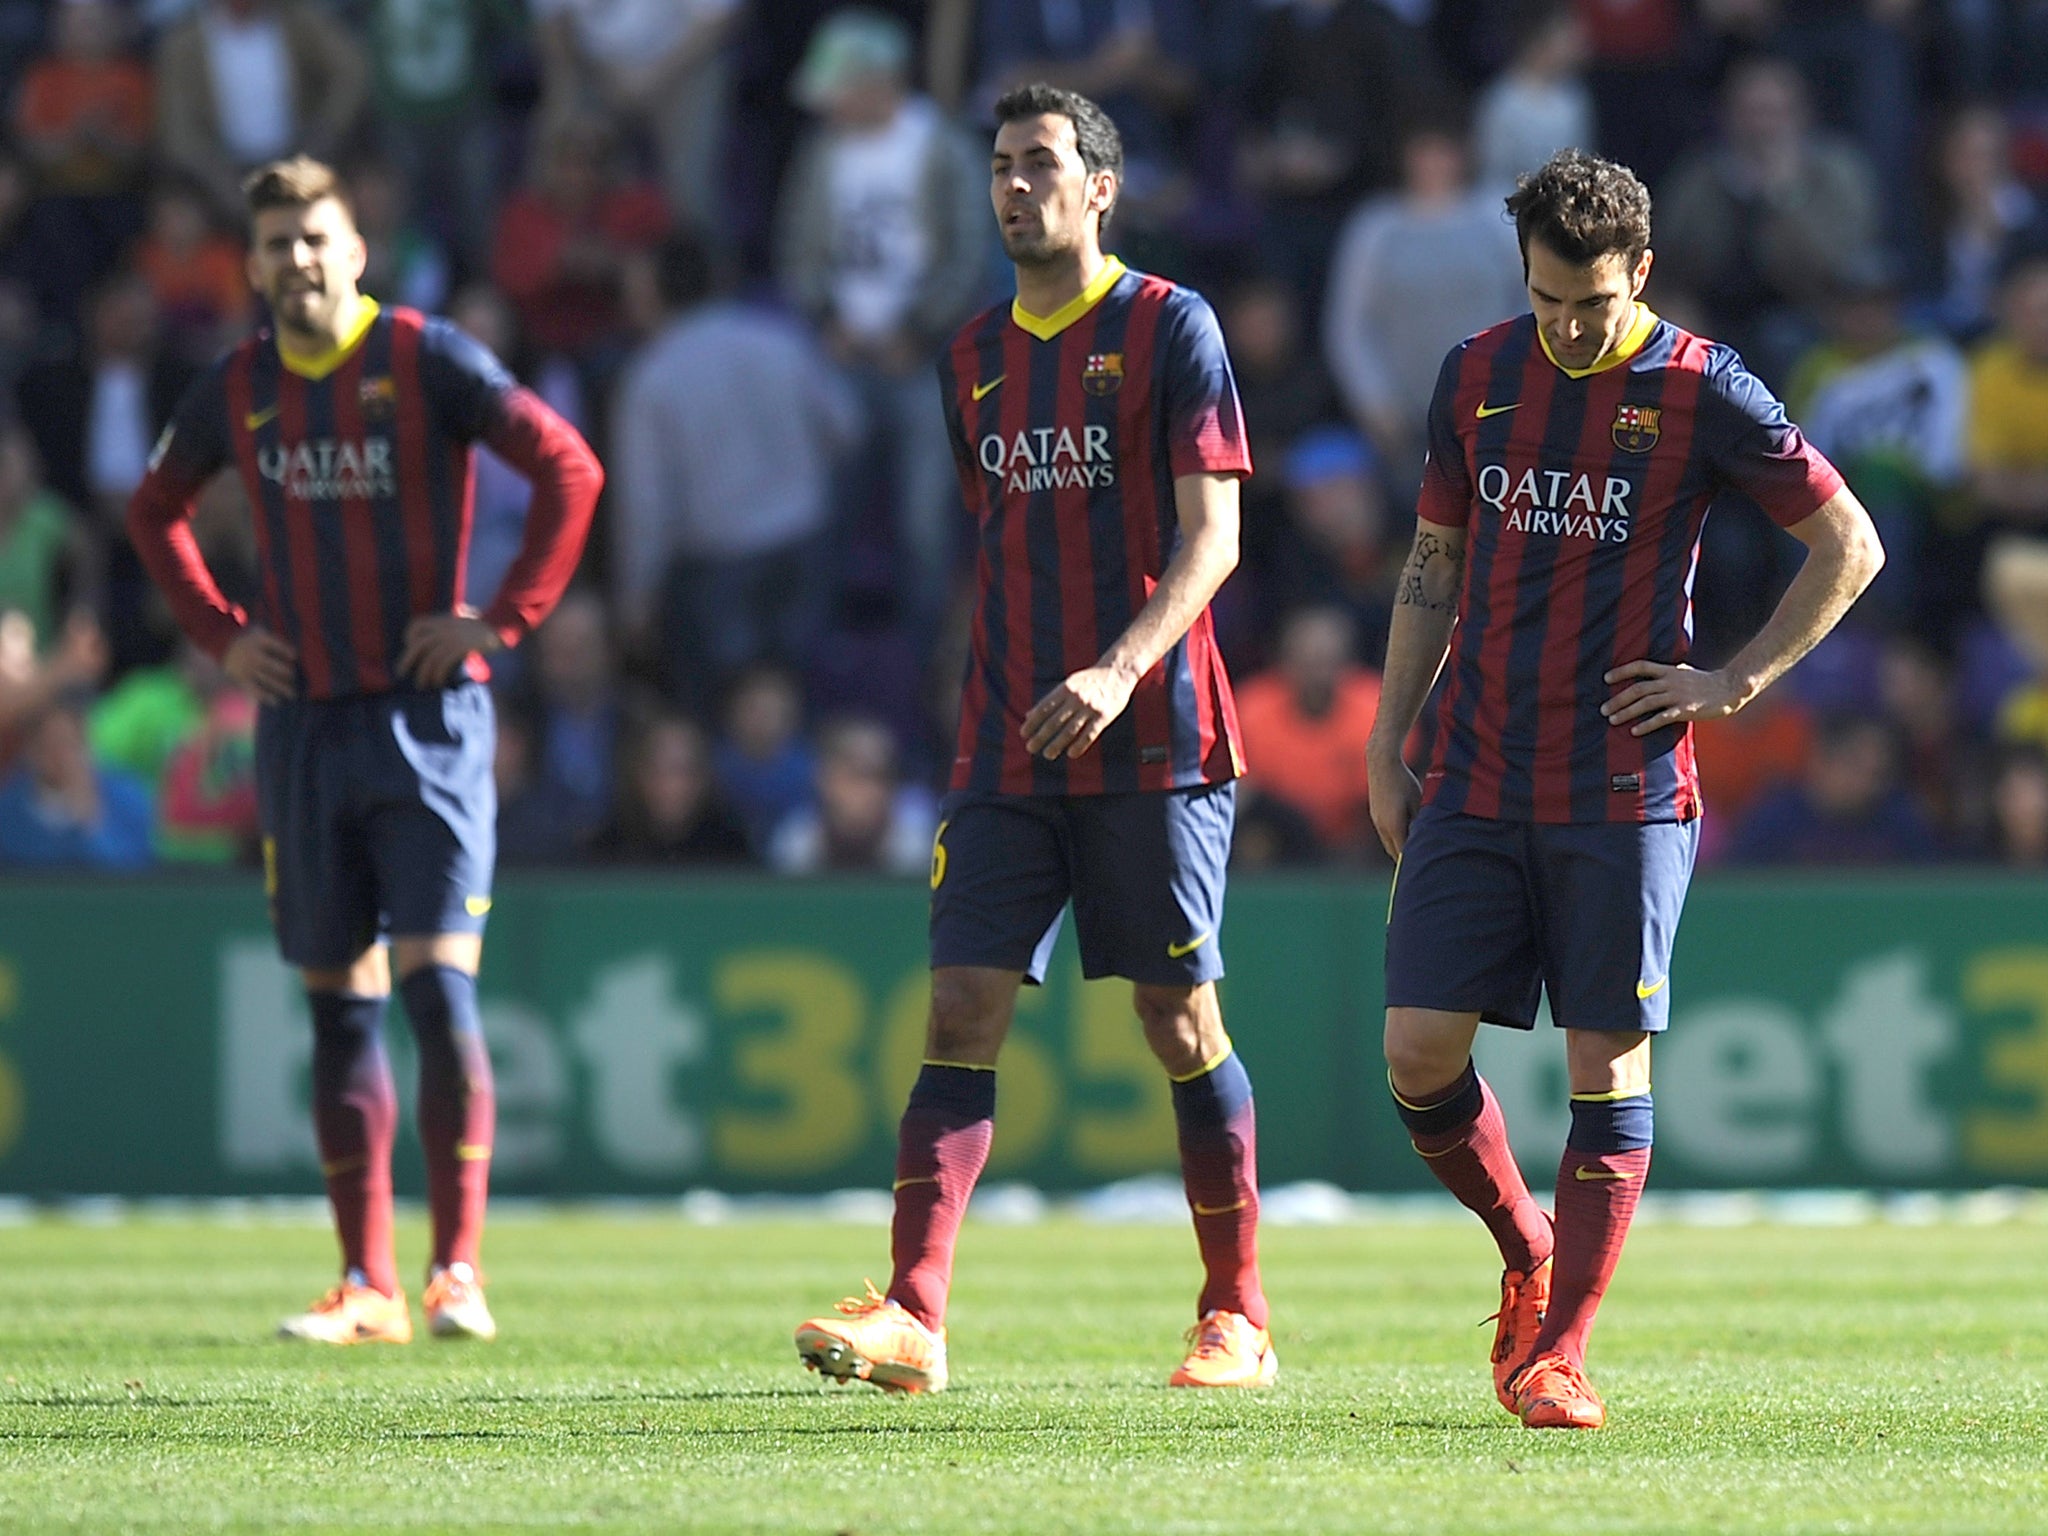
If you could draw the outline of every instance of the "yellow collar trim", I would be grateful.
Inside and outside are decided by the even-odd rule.
[[[295,374],[313,381],[324,378],[340,367],[360,344],[380,312],[378,302],[366,296],[359,296],[354,317],[336,345],[324,351],[310,355],[294,353],[287,347],[281,329],[277,334],[277,347],[284,367]]]
[[[1012,317],[1015,324],[1038,340],[1049,341],[1074,323],[1099,302],[1125,273],[1126,268],[1119,257],[1111,255],[1093,280],[1081,292],[1051,315],[1042,317],[1025,310],[1020,301],[1013,300]]]
[[[1589,368],[1573,369],[1560,363],[1551,349],[1539,323],[1538,329],[1539,342],[1547,358],[1569,378],[1578,379],[1611,369],[1628,361],[1642,349],[1658,322],[1658,317],[1647,305],[1637,302],[1636,316],[1628,332],[1615,348]]]

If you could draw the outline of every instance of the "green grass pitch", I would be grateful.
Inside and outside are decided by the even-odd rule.
[[[271,1340],[275,1317],[312,1297],[331,1265],[331,1240],[319,1229],[144,1220],[102,1227],[40,1221],[0,1232],[0,1528],[172,1532],[606,1529],[768,1532],[1517,1532],[2043,1532],[2048,1520],[2048,1225],[1639,1228],[1602,1320],[1591,1364],[1611,1407],[1610,1429],[1590,1436],[1524,1432],[1493,1404],[1485,1363],[1494,1274],[1476,1223],[1272,1229],[1264,1242],[1283,1371],[1270,1393],[1200,1395],[1166,1390],[1194,1293],[1193,1241],[1178,1228],[969,1224],[951,1319],[954,1391],[915,1401],[826,1386],[801,1372],[788,1339],[793,1324],[885,1270],[886,1233],[871,1227],[751,1221],[722,1226],[570,1215],[499,1223],[488,1246],[500,1342],[334,1351]],[[409,1271],[423,1243],[416,1219],[400,1232]]]

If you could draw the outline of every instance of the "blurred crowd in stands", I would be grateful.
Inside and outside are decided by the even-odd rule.
[[[259,318],[243,277],[238,177],[251,165],[302,148],[345,168],[372,257],[366,292],[446,316],[488,343],[601,449],[611,479],[578,587],[531,643],[497,667],[501,854],[506,865],[754,866],[787,872],[924,869],[964,662],[971,547],[930,363],[952,327],[1008,290],[987,197],[988,106],[1006,85],[1043,77],[1102,99],[1121,125],[1129,159],[1113,241],[1128,261],[1201,287],[1224,317],[1259,471],[1245,489],[1244,562],[1217,602],[1253,762],[1235,856],[1244,867],[1377,863],[1362,755],[1439,360],[1459,338],[1527,306],[1501,193],[1558,147],[1581,144],[1634,165],[1656,194],[1654,307],[1743,351],[1876,514],[1891,560],[1847,627],[1747,713],[1700,730],[1710,863],[2048,862],[2048,10],[2036,0],[877,0],[852,10],[827,0],[0,0],[0,867],[125,869],[248,859],[254,843],[250,704],[177,635],[124,540],[119,513],[184,382]],[[1762,620],[1798,556],[1755,508],[1728,500],[1709,517],[1696,586],[1698,663],[1723,661]],[[519,543],[525,484],[485,454],[467,583],[485,602]],[[231,476],[199,508],[202,546],[233,597],[252,588],[248,522]]]

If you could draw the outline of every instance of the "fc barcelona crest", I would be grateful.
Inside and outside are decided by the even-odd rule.
[[[1652,450],[1659,440],[1661,408],[1623,404],[1618,407],[1611,431],[1612,439],[1617,447],[1624,452],[1644,454]]]
[[[1119,353],[1091,354],[1086,357],[1082,374],[1083,387],[1088,393],[1096,395],[1109,395],[1120,389],[1124,377],[1123,354]]]
[[[397,395],[395,382],[389,375],[363,379],[359,387],[359,401],[366,418],[377,419],[389,416],[395,408]]]

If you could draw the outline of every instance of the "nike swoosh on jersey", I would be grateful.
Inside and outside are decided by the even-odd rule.
[[[263,410],[249,413],[245,417],[245,429],[252,432],[259,429],[278,415],[280,409],[276,404]]]
[[[1668,980],[1668,976],[1660,978],[1653,983],[1645,983],[1639,980],[1636,986],[1636,994],[1640,1000],[1646,1000],[1652,997],[1662,990]]]
[[[1185,943],[1168,943],[1167,952],[1170,958],[1180,958],[1189,954],[1206,942],[1210,936],[1209,931],[1205,931]]]
[[[1002,384],[1006,379],[1006,373],[984,384],[977,384],[971,388],[971,397],[974,402],[978,402]]]
[[[1477,419],[1485,419],[1489,417],[1518,409],[1522,401],[1498,406],[1490,406],[1483,403],[1476,408],[1475,414]]]
[[[1575,1179],[1582,1182],[1599,1181],[1625,1181],[1634,1176],[1627,1172],[1598,1169],[1585,1166],[1581,1166],[1575,1169]]]

